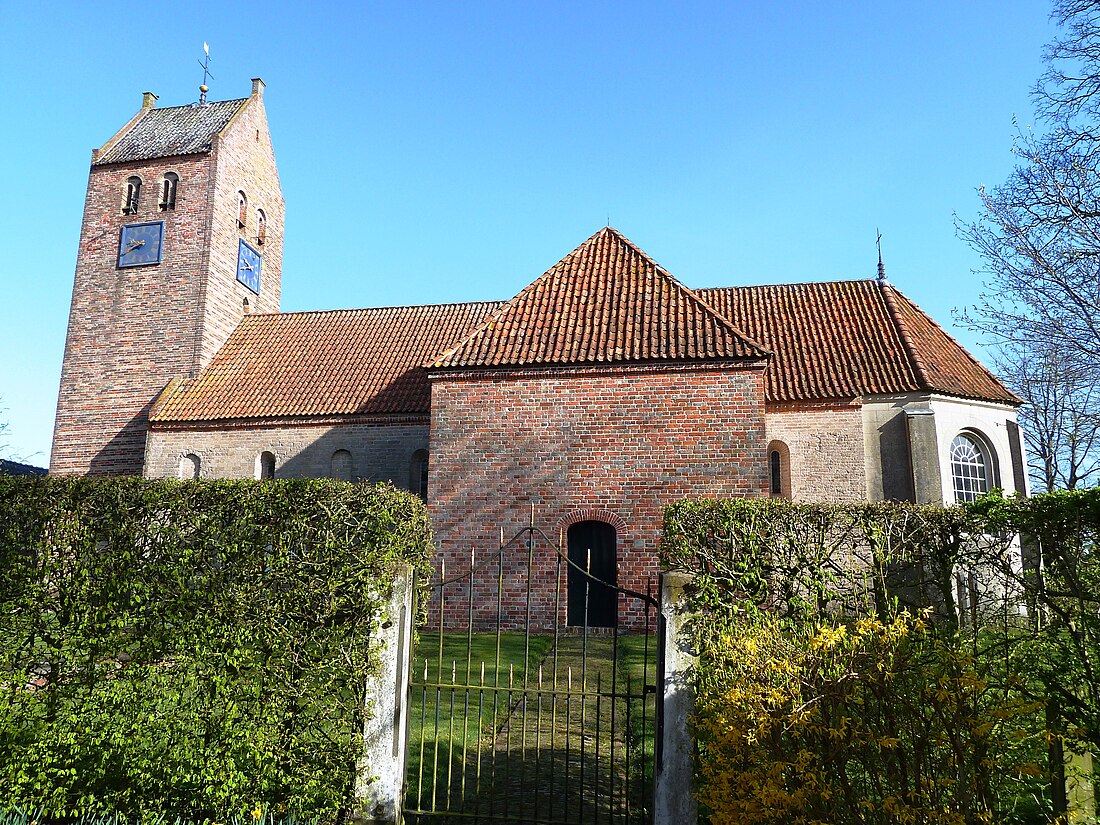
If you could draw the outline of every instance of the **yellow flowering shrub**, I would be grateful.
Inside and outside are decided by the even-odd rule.
[[[970,825],[1018,821],[1012,801],[1040,792],[1042,771],[1034,758],[1044,750],[1037,718],[1042,708],[993,688],[965,647],[934,632],[926,617],[903,612],[887,619],[865,618],[845,623],[824,621],[797,627],[769,612],[749,612],[708,630],[704,662],[699,669],[699,690],[695,722],[700,748],[700,799],[715,825],[885,823],[929,823],[933,825]]]

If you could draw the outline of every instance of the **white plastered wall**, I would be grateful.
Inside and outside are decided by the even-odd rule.
[[[995,475],[993,483],[1009,494],[1020,492],[1027,494],[1027,490],[1017,490],[1014,480],[1011,449],[1007,424],[1016,421],[1016,410],[1011,406],[971,400],[956,399],[940,396],[932,396],[928,405],[934,413],[940,461],[940,471],[945,504],[954,504],[953,488],[950,463],[950,445],[955,436],[967,430],[980,434],[994,451]]]

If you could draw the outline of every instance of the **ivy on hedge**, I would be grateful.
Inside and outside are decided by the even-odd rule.
[[[31,806],[53,817],[114,812],[128,817],[221,820],[262,807],[277,813],[336,820],[351,804],[365,711],[365,680],[376,666],[371,635],[386,617],[383,606],[399,564],[410,563],[427,582],[432,539],[420,499],[387,485],[357,486],[334,481],[188,482],[69,478],[19,479],[0,477],[0,809]]]

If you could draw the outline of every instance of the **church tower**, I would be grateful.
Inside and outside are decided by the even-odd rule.
[[[209,361],[246,313],[279,311],[284,205],[263,103],[264,82],[256,78],[248,98],[216,102],[200,103],[156,109],[156,95],[145,92],[140,110],[101,148],[93,150],[78,253],[51,457],[50,472],[107,475],[140,475],[143,469],[148,413],[159,393],[173,378],[192,378]]]

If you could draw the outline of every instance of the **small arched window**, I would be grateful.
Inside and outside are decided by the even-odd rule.
[[[350,451],[343,449],[339,449],[334,452],[331,458],[330,465],[330,474],[332,478],[344,481],[352,481],[352,457]]]
[[[201,464],[201,459],[192,452],[181,457],[179,468],[179,478],[182,480],[194,480],[200,478]]]
[[[124,215],[138,214],[140,196],[140,192],[142,184],[141,178],[137,176],[132,176],[127,179],[124,199],[122,211]]]
[[[238,201],[237,224],[239,230],[244,230],[246,225],[247,205],[247,197],[243,191],[238,191]]]
[[[266,215],[262,209],[257,209],[257,232],[256,241],[258,245],[262,245],[266,242],[267,222]]]
[[[269,480],[274,479],[276,459],[275,455],[269,451],[264,451],[257,457],[255,475],[256,479],[261,480]]]
[[[164,175],[161,186],[159,207],[161,211],[170,211],[175,209],[179,176],[173,172],[168,172]]]
[[[783,441],[772,441],[768,446],[768,458],[769,492],[772,497],[791,498],[790,460],[789,448]]]
[[[954,496],[956,503],[972,502],[989,491],[996,485],[995,466],[991,450],[984,440],[974,433],[964,432],[954,438],[950,446],[950,463]]]
[[[429,455],[427,450],[418,450],[413,453],[410,464],[410,476],[409,489],[425,501],[427,501],[429,464]]]

